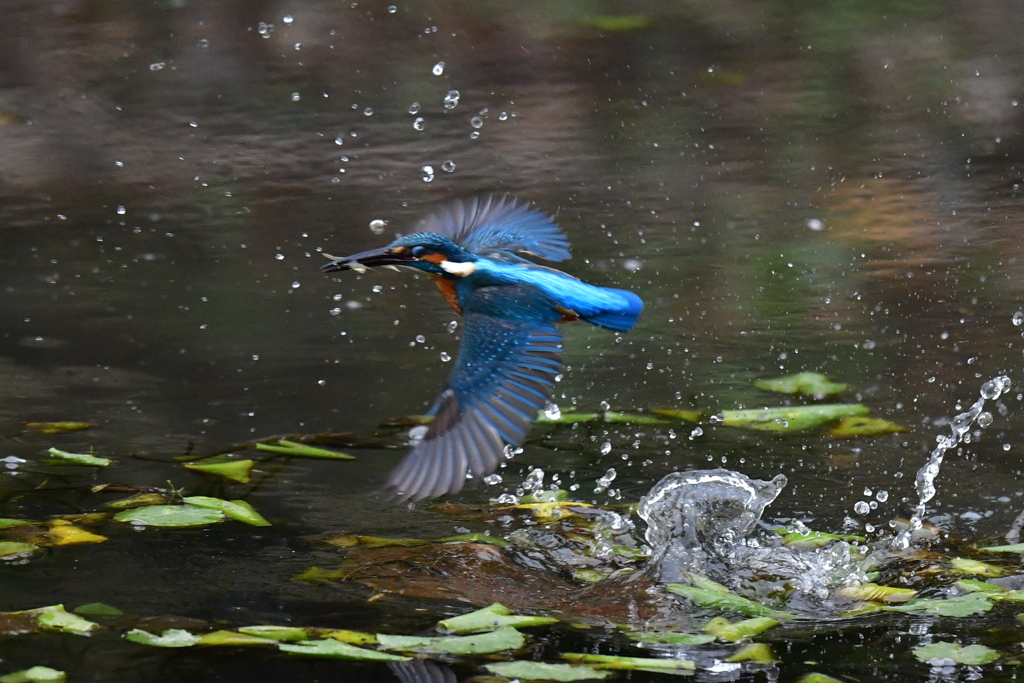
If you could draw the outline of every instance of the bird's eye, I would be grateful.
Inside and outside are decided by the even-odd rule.
[[[410,252],[412,256],[418,258],[424,255],[427,251],[424,246],[417,245],[411,248]]]

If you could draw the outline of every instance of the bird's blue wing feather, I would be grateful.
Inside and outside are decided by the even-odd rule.
[[[552,261],[561,261],[571,257],[569,241],[562,230],[546,214],[512,198],[492,195],[461,200],[449,203],[415,225],[415,232],[434,232],[446,237],[470,253],[486,255],[498,252],[529,254]]]
[[[462,346],[448,386],[436,402],[434,419],[425,437],[391,473],[387,485],[394,497],[403,500],[417,500],[461,491],[468,471],[477,479],[494,472],[504,456],[505,444],[518,445],[524,440],[538,412],[551,397],[561,366],[562,337],[553,324],[545,320],[506,320],[475,312],[466,312]]]

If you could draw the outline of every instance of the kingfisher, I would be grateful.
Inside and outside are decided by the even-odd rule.
[[[450,378],[428,415],[433,416],[426,433],[390,474],[385,488],[393,499],[411,502],[459,492],[468,478],[486,478],[523,442],[538,413],[549,401],[562,371],[562,337],[555,323],[580,320],[614,331],[627,331],[635,325],[644,303],[632,292],[587,284],[564,272],[526,260],[525,255],[556,262],[571,258],[570,244],[564,232],[545,213],[508,196],[490,195],[456,201],[443,206],[415,225],[415,230],[384,247],[341,258],[327,255],[332,260],[321,268],[325,272],[351,270],[360,273],[379,266],[411,268],[429,275],[454,311],[464,319],[461,346]]]

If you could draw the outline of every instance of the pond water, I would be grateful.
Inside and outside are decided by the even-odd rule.
[[[580,324],[564,325],[566,373],[555,394],[561,410],[639,412],[663,406],[711,412],[801,402],[755,389],[757,379],[814,370],[851,387],[842,397],[908,429],[862,440],[736,430],[717,424],[540,426],[494,485],[471,484],[453,501],[474,506],[515,490],[537,466],[579,500],[610,505],[637,501],[670,472],[723,467],[766,481],[783,473],[789,482],[763,520],[838,533],[890,532],[889,520],[910,515],[918,501],[914,478],[954,416],[973,404],[984,381],[1005,373],[1015,385],[992,409],[994,424],[947,454],[927,516],[957,543],[997,545],[1024,506],[1021,487],[1024,246],[1020,231],[1024,152],[1024,16],[1018,3],[615,3],[151,2],[71,1],[10,6],[0,48],[0,399],[3,517],[37,520],[104,509],[105,503],[149,486],[248,501],[273,525],[262,529],[231,522],[200,529],[136,529],[108,520],[89,528],[110,538],[102,544],[52,548],[26,562],[0,565],[1,610],[106,602],[134,618],[236,626],[273,623],[404,633],[428,633],[437,618],[470,610],[463,601],[381,595],[357,582],[295,582],[307,568],[339,566],[345,551],[315,542],[324,533],[429,539],[500,527],[421,502],[414,509],[386,503],[380,488],[405,451],[405,430],[379,427],[386,420],[426,412],[443,385],[459,346],[456,317],[426,278],[390,272],[320,274],[324,253],[349,254],[382,245],[440,202],[481,193],[509,193],[553,215],[574,244],[564,270],[589,282],[637,291],[647,303],[638,326],[621,335]],[[795,680],[808,670],[878,680],[1012,680],[1024,630],[1002,603],[982,618],[955,620],[899,614],[789,629],[767,637],[782,661],[776,668],[697,673],[699,680]],[[144,648],[108,634],[94,637],[46,634],[0,637],[2,672],[40,664],[67,671],[71,680],[406,680],[383,665],[310,660],[253,650]],[[341,433],[356,461],[282,458],[260,462],[248,485],[186,471],[179,458],[226,452],[256,438]],[[988,667],[932,667],[908,654],[913,646],[953,637],[999,649],[1005,658]],[[572,649],[619,651],[607,631],[574,632],[567,627],[544,635],[544,656]],[[42,463],[48,447],[113,457],[107,469],[51,468]],[[49,437],[24,431],[24,421],[95,422],[91,430]],[[459,661],[458,680],[482,673],[471,661]],[[611,468],[616,479],[594,492]]]

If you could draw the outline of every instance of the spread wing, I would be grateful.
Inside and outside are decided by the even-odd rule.
[[[446,237],[470,252],[483,255],[495,251],[529,254],[552,261],[561,261],[571,257],[569,241],[562,230],[546,214],[512,198],[492,195],[461,200],[447,204],[415,225],[414,232],[434,232]]]
[[[525,438],[538,412],[551,397],[556,377],[561,369],[562,338],[553,324],[545,321],[515,321],[495,318],[481,313],[468,312],[465,316],[462,346],[448,386],[437,401],[433,420],[425,437],[390,474],[387,486],[394,498],[413,501],[457,492],[463,488],[468,471],[477,479],[493,472],[504,457],[504,443],[519,445]]]

